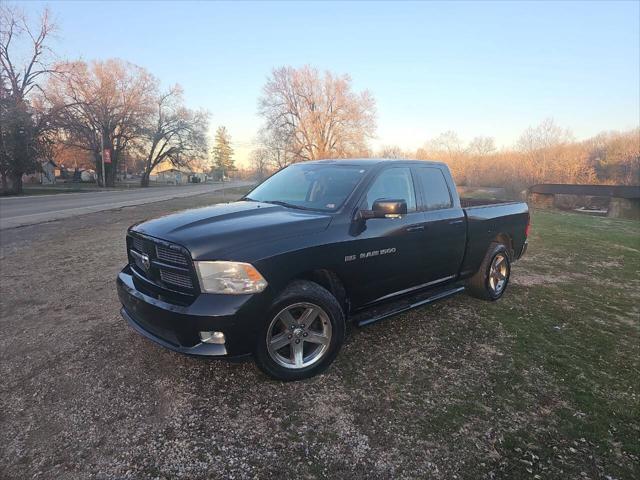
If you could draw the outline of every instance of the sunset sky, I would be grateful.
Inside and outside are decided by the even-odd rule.
[[[373,146],[395,144],[412,150],[443,131],[454,130],[466,141],[477,135],[494,136],[499,147],[513,144],[523,129],[550,116],[581,139],[603,130],[635,128],[640,122],[640,3],[628,2],[506,3],[408,3],[358,2],[206,3],[34,2],[21,5],[33,15],[48,3],[61,30],[52,45],[61,58],[90,60],[118,57],[147,68],[165,84],[181,83],[189,105],[210,110],[212,130],[225,124],[233,138],[239,161],[244,162],[261,121],[256,113],[258,96],[272,67],[309,65],[351,75],[356,89],[370,89],[378,103],[378,136]]]

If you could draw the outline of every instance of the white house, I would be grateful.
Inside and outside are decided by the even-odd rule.
[[[182,170],[175,168],[170,168],[165,170],[157,172],[157,179],[158,183],[177,184],[186,184],[189,180],[190,172]]]

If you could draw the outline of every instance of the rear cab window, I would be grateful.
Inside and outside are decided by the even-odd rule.
[[[441,170],[435,167],[416,167],[415,171],[417,179],[422,191],[423,201],[423,207],[425,211],[447,209],[453,206],[452,198],[445,178]]]

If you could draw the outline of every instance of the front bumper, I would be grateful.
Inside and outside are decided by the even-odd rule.
[[[117,289],[119,298],[122,304],[121,314],[136,331],[147,338],[164,347],[182,353],[203,356],[223,356],[232,357],[245,355],[252,352],[259,327],[268,301],[264,294],[252,295],[230,295],[200,294],[182,305],[167,302],[165,298],[146,288],[145,282],[136,276],[127,265],[119,274],[117,280]],[[199,335],[200,331],[219,331],[225,334],[226,344],[202,343]]]

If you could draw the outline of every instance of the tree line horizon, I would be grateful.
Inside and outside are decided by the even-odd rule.
[[[56,29],[46,8],[36,24],[14,7],[4,5],[0,7],[0,173],[3,193],[21,193],[23,175],[39,171],[41,159],[52,159],[60,164],[73,159],[96,169],[101,185],[114,186],[123,161],[128,170],[141,174],[141,186],[148,186],[151,173],[160,165],[195,168],[224,176],[235,169],[230,131],[223,126],[217,128],[211,149],[208,135],[210,114],[203,109],[190,109],[185,105],[183,89],[177,84],[163,89],[160,81],[146,69],[120,59],[85,61],[56,61],[48,43]],[[577,141],[569,129],[563,128],[549,118],[525,130],[512,148],[497,149],[493,137],[478,136],[466,143],[453,131],[447,131],[428,141],[415,151],[392,144],[373,151],[369,143],[376,137],[377,117],[375,96],[367,90],[354,91],[349,75],[325,71],[306,65],[301,67],[284,66],[271,70],[258,100],[257,114],[264,120],[254,142],[256,146],[249,156],[250,174],[260,180],[291,163],[327,158],[372,157],[440,160],[448,164],[458,184],[474,186],[501,186],[516,190],[538,183],[595,183],[638,184],[640,173],[640,127],[624,132],[603,132],[586,140]],[[102,153],[106,147],[111,152],[111,163],[104,163],[106,178],[102,178]],[[31,52],[25,61],[14,52],[20,48]]]

